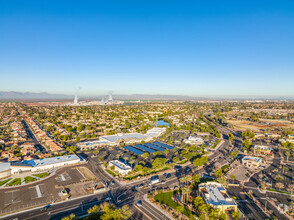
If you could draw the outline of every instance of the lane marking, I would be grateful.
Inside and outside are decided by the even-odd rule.
[[[149,217],[149,215],[148,215],[141,209],[136,205],[134,205],[135,207],[143,213],[143,215],[145,215],[148,219],[153,220],[155,219]],[[155,217],[153,214],[148,211],[151,215]],[[147,211],[146,209],[145,211]],[[157,217],[156,219],[158,219]]]

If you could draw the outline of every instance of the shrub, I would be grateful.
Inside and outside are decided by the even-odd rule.
[[[16,178],[14,179],[5,186],[11,186],[20,185],[21,183],[21,178]]]
[[[33,177],[29,176],[28,176],[24,178],[25,182],[25,183],[29,183],[32,182],[37,181],[37,179]]]
[[[43,178],[49,175],[49,173],[47,172],[43,172],[45,173],[34,174],[32,175],[39,178]]]

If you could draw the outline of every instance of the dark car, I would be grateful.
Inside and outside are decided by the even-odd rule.
[[[47,205],[41,208],[40,211],[45,211],[52,205],[48,204]]]
[[[134,185],[131,189],[131,191],[136,192],[137,191],[135,186]]]
[[[140,200],[137,202],[137,206],[142,206],[142,200]]]
[[[142,182],[138,187],[138,188],[142,188],[144,185]]]
[[[171,174],[169,172],[166,177],[166,179],[170,179],[171,178]]]
[[[191,168],[190,167],[186,167],[185,173],[186,172],[187,173],[191,172]]]

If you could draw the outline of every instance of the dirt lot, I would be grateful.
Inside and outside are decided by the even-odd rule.
[[[92,180],[96,179],[96,176],[86,167],[84,167],[80,166],[82,167],[77,167],[77,169],[84,178],[88,180]]]
[[[255,122],[244,120],[228,120],[228,122],[232,124],[238,129],[244,131],[249,129],[250,130],[254,131],[259,132],[262,130],[268,129],[272,130],[278,128],[294,128],[294,123],[290,121],[278,120],[269,120],[261,119],[260,122]]]

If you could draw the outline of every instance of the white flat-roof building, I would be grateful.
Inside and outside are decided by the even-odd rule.
[[[272,154],[271,149],[271,147],[263,145],[255,145],[254,148],[254,153],[257,154]]]
[[[248,156],[246,156],[242,158],[242,164],[248,167],[256,167],[260,166],[261,162],[262,164],[262,159],[258,157]]]
[[[186,143],[191,144],[195,144],[200,145],[204,143],[204,140],[200,137],[193,136],[189,136],[188,138],[183,141]]]
[[[83,161],[83,159],[74,154],[71,155],[61,156],[49,158],[40,159],[28,160],[24,160],[20,162],[14,162],[0,163],[0,178],[4,178],[13,174],[15,174],[25,172],[35,172],[44,171],[59,167],[70,165],[77,164]]]
[[[96,147],[103,146],[113,146],[117,145],[122,141],[127,144],[131,144],[136,143],[143,141],[150,141],[154,138],[158,137],[159,136],[166,131],[166,128],[162,128],[156,127],[147,131],[146,134],[134,133],[123,133],[112,135],[108,135],[100,137],[100,140],[85,142],[80,142],[78,145],[79,148],[83,150],[86,149],[92,149]]]
[[[230,211],[237,211],[237,203],[228,195],[226,190],[222,184],[215,182],[208,182],[200,184],[199,185],[199,193],[200,195],[206,203],[216,208],[221,212]]]
[[[114,166],[115,170],[116,171],[122,175],[127,175],[127,174],[132,172],[132,168],[128,165],[127,165],[122,162],[118,160],[114,160],[109,162],[109,166]]]

